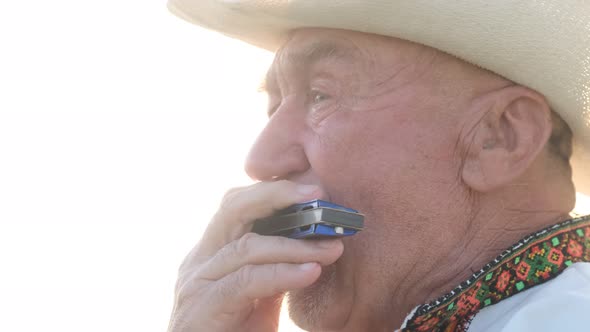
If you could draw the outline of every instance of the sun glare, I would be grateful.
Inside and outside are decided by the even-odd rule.
[[[243,171],[243,161],[250,146],[266,121],[266,97],[256,91],[273,54],[196,27],[167,13],[165,1],[111,0],[93,2],[68,0],[38,1],[7,1],[0,3],[0,94],[0,259],[3,269],[0,279],[0,331],[22,332],[27,331],[92,332],[165,331],[170,313],[177,268],[184,256],[198,240],[224,193],[229,188],[250,183]],[[283,314],[281,331],[299,331]],[[590,212],[587,198],[582,196],[580,210]]]

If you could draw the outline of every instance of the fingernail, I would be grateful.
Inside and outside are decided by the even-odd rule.
[[[303,195],[309,195],[317,191],[318,189],[319,188],[315,185],[298,185],[297,190],[297,192]]]
[[[309,271],[315,268],[316,268],[317,264],[318,263],[312,262],[311,263],[307,263],[299,265],[299,269],[303,271]]]

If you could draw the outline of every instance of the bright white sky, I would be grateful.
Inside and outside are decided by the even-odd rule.
[[[168,14],[164,0],[122,0],[0,1],[0,268],[0,331],[121,332],[166,330],[172,302],[172,293],[179,263],[198,239],[224,192],[230,187],[250,183],[242,170],[243,161],[250,145],[265,122],[265,97],[255,92],[271,58],[271,54],[193,26]],[[281,331],[295,331],[288,324]]]

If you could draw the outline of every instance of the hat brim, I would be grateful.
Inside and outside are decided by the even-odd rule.
[[[415,42],[438,49],[540,92],[546,97],[552,108],[562,116],[574,132],[573,176],[577,191],[590,195],[590,174],[585,170],[590,160],[590,2],[569,0],[524,1],[508,0],[487,1],[479,0],[436,1],[416,0],[409,1],[395,0],[324,0],[320,1],[304,0],[276,1],[272,0],[169,0],[168,7],[173,13],[186,20],[274,52],[282,44],[288,33],[294,29],[306,27],[319,27],[345,29],[390,36]]]

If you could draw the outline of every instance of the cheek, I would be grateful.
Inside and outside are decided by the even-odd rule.
[[[397,209],[411,209],[433,199],[434,189],[432,183],[441,184],[453,174],[452,155],[449,151],[452,145],[451,140],[429,128],[429,122],[413,117],[413,113],[393,110],[368,112],[344,112],[334,115],[318,130],[310,137],[306,145],[308,156],[311,166],[334,201],[367,211],[379,211],[391,208],[392,203],[396,203]]]
[[[442,204],[455,201],[451,193],[456,173],[452,152],[454,144],[453,136],[434,131],[431,118],[417,118],[409,111],[405,114],[391,110],[376,112],[351,112],[334,115],[328,119],[320,130],[316,130],[306,141],[306,151],[312,170],[318,177],[333,201],[360,210],[365,216],[366,227],[363,232],[345,240],[345,254],[342,275],[357,275],[364,293],[381,288],[372,286],[364,290],[365,284],[375,285],[379,283],[385,285],[394,279],[391,274],[408,272],[413,267],[414,261],[400,259],[400,255],[392,255],[391,252],[406,252],[408,248],[415,248],[417,243],[424,243],[428,234],[432,234],[433,222],[442,211],[449,211]],[[436,127],[441,128],[438,121]]]
[[[392,126],[394,121],[384,112],[345,112],[331,117],[314,135],[308,142],[308,155],[313,169],[321,178],[324,184],[341,190],[347,188],[363,188],[382,182],[384,176],[391,176],[391,172],[402,172],[407,166],[407,162],[412,159],[411,152],[411,133],[416,131],[411,130],[411,124],[402,119],[397,119],[397,129]],[[401,140],[406,140],[405,144]]]

